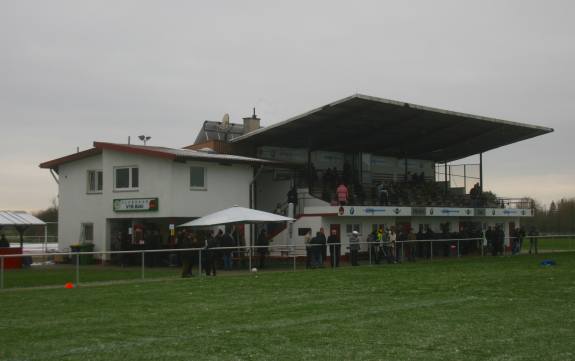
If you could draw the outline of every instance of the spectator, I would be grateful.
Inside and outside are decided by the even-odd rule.
[[[214,237],[213,233],[211,230],[208,234],[207,240],[205,242],[206,253],[205,262],[205,271],[207,276],[216,276],[216,270],[217,250],[212,249],[220,246],[218,242],[222,237]]]
[[[339,267],[339,261],[341,249],[340,241],[338,236],[337,235],[337,231],[333,228],[330,235],[327,240],[327,244],[328,244],[330,248],[331,266],[334,267]]]
[[[8,248],[10,247],[10,243],[7,240],[4,234],[3,233],[0,237],[0,248]]]
[[[397,235],[393,226],[388,234],[389,236],[388,245],[389,243],[389,256],[391,260],[393,263],[397,263],[396,256],[396,247]]]
[[[322,247],[323,249],[321,233],[318,231],[315,236],[310,242],[311,246],[312,262],[311,267],[313,268],[317,268],[322,266]],[[325,236],[323,238],[325,241]]]
[[[231,229],[228,229],[222,238],[222,242],[221,246],[225,248],[222,253],[223,253],[224,269],[228,271],[232,269],[233,263],[233,257],[232,259],[233,251],[233,247],[236,246],[233,238],[231,235]]]
[[[193,275],[192,271],[193,267],[193,251],[185,251],[181,252],[182,266],[182,278],[192,277]],[[186,249],[193,248],[193,241],[191,233],[186,233],[181,243],[181,248]]]
[[[505,237],[505,233],[500,225],[497,225],[494,233],[495,243],[495,254],[493,255],[503,255],[503,249]]]
[[[265,228],[261,230],[259,235],[256,241],[256,246],[258,246],[257,251],[259,255],[259,268],[262,269],[265,267],[265,262],[266,256],[269,252],[269,241],[267,233],[265,229]]]
[[[360,246],[359,242],[359,232],[357,231],[353,231],[351,236],[349,239],[350,259],[352,267],[353,266],[358,266],[358,259],[357,259]]]
[[[370,252],[370,257],[374,259],[375,264],[379,264],[380,258],[379,260],[378,253],[378,246],[377,231],[373,230],[367,237],[366,241],[368,245]]]
[[[344,183],[342,183],[336,188],[337,199],[339,203],[339,205],[343,206],[347,204],[348,200],[348,190]]]
[[[288,191],[287,196],[288,203],[293,203],[295,207],[296,204],[297,206],[298,199],[297,190],[295,186],[295,185]]]
[[[407,244],[407,251],[408,261],[413,262],[415,261],[416,257],[416,246],[417,244],[416,239],[417,239],[416,235],[410,227],[408,235],[407,236],[408,243]]]
[[[325,234],[325,231],[323,227],[321,227],[319,233],[318,243],[321,250],[321,254],[322,260],[321,259],[322,266],[325,261],[326,261],[327,257],[327,242]]]
[[[311,229],[305,234],[304,238],[304,242],[306,250],[306,268],[311,268],[312,260],[312,242]]]
[[[385,186],[383,182],[380,182],[377,187],[377,191],[379,203],[379,205],[383,205],[387,206],[389,201],[389,193]]]

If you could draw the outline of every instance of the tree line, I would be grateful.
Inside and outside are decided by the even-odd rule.
[[[575,198],[565,199],[565,198],[558,201],[552,201],[548,207],[543,206],[534,201],[535,216],[527,221],[528,226],[534,225],[541,233],[568,234],[575,234]]]

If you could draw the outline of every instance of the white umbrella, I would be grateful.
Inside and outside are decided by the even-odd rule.
[[[177,227],[204,227],[229,224],[243,224],[286,222],[295,221],[295,219],[267,212],[236,206],[219,211],[180,225]]]

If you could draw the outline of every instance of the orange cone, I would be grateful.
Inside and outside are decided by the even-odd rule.
[[[73,283],[69,282],[68,281],[65,285],[65,288],[68,289],[73,289],[74,287]]]

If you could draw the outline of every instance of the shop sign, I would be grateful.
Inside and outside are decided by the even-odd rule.
[[[152,211],[158,211],[159,205],[158,207],[159,202],[158,198],[134,198],[130,199],[114,199],[113,204],[113,210],[116,212],[129,212]]]

